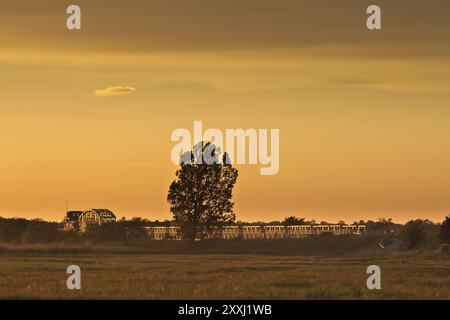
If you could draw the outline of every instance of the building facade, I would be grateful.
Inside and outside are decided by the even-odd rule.
[[[305,237],[328,234],[338,236],[363,235],[366,231],[366,226],[361,224],[348,225],[334,224],[322,224],[318,225],[292,225],[288,226],[278,225],[241,225],[225,226],[219,229],[215,229],[213,233],[209,235],[206,239],[220,239],[224,240],[239,239],[249,240],[254,239],[297,239]],[[146,227],[147,233],[150,239],[157,240],[181,240],[179,227],[173,226],[167,227],[159,226],[157,227]]]
[[[83,233],[89,230],[90,227],[99,226],[106,223],[115,222],[116,218],[115,214],[111,211],[107,209],[91,209],[84,211],[68,211],[64,220],[64,231],[73,231]]]

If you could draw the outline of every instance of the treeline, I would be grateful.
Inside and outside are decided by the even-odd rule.
[[[74,242],[85,240],[100,242],[123,242],[147,239],[148,235],[145,226],[174,226],[174,221],[150,221],[146,219],[138,218],[127,219],[123,218],[113,223],[108,223],[97,226],[93,226],[84,233],[80,233],[63,231],[63,223],[51,222],[38,219],[30,220],[19,218],[0,218],[0,243],[28,244],[41,243]],[[447,216],[443,222],[439,224],[434,223],[428,220],[412,220],[404,225],[395,223],[390,219],[381,218],[377,221],[357,222],[365,225],[369,234],[381,236],[384,240],[383,245],[389,246],[397,241],[402,243],[402,247],[413,248],[423,245],[442,243],[450,243],[450,216]],[[291,225],[300,224],[314,224],[314,221],[307,221],[303,218],[288,217],[283,221],[274,221],[269,224]],[[263,224],[258,222],[253,225]],[[340,224],[345,223],[340,220]]]
[[[38,219],[34,220],[30,220],[18,218],[5,219],[0,217],[0,242],[9,243],[48,243],[60,241],[66,236],[59,232],[60,225],[59,223],[43,221]]]
[[[148,238],[148,234],[145,228],[146,226],[150,226],[154,224],[148,220],[136,217],[129,220],[122,218],[116,222],[103,224],[99,226],[92,226],[88,229],[86,233],[80,234],[78,236],[83,239],[89,239],[98,241],[103,242],[107,241],[120,242],[125,242],[130,240],[143,239]]]
[[[333,224],[338,224],[342,225],[346,224],[346,222],[342,220],[341,220],[337,222],[333,222],[321,221],[319,222],[315,220],[306,220],[306,218],[299,218],[295,216],[288,216],[290,217],[286,217],[283,221],[278,221],[276,220],[268,222],[261,222],[263,221],[247,223],[249,222],[238,221],[236,224],[249,225],[281,225],[285,226],[296,225],[314,225],[318,224],[322,225]],[[354,221],[353,224],[361,224],[363,225],[367,223],[363,220],[359,220],[361,221]]]
[[[113,223],[108,223],[98,226],[93,226],[85,233],[68,232],[63,230],[63,223],[51,222],[38,219],[33,220],[29,220],[21,218],[0,218],[0,243],[27,244],[41,243],[43,244],[61,242],[76,242],[81,240],[108,241],[121,242],[136,239],[144,239],[148,236],[145,230],[145,226],[156,224],[147,220],[139,218],[134,218],[130,220],[123,218]]]

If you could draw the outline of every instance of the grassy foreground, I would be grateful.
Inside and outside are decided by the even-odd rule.
[[[14,250],[9,249],[0,254],[0,299],[86,299],[288,299],[450,299],[450,261],[447,256],[427,251],[365,254],[360,253],[346,256],[280,255],[263,253],[251,254],[243,253],[239,254],[223,253],[217,254],[196,252],[187,254],[154,252],[155,248],[143,253],[139,247],[134,254],[128,254],[120,251],[113,253],[104,248],[91,252],[56,249]],[[69,291],[66,287],[66,267],[72,264],[80,265],[82,272],[82,290]],[[366,267],[372,264],[380,265],[382,273],[382,290],[368,290],[366,286]],[[160,243],[166,249],[173,245]],[[262,242],[256,246],[265,246]]]

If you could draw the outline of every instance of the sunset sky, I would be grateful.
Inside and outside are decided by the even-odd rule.
[[[238,220],[269,221],[292,215],[331,222],[390,217],[399,222],[422,217],[440,222],[450,211],[450,4],[447,0],[422,1],[300,0],[141,0],[7,1],[0,1],[0,216],[62,220],[68,199],[70,209],[109,208],[119,217],[141,216],[152,220],[172,218],[165,198],[178,166],[171,163],[171,132],[179,127],[193,131],[193,120],[202,120],[204,128],[253,128],[280,129],[280,172],[273,176],[260,176],[260,166],[238,165],[240,175],[235,190],[235,210]],[[382,31],[369,31],[366,27],[366,7],[374,2],[382,8]],[[66,30],[66,7],[77,3],[82,9],[82,31]]]

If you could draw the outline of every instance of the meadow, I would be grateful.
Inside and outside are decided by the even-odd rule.
[[[153,242],[148,245],[87,247],[47,247],[43,246],[17,247],[0,247],[0,299],[7,299],[446,299],[450,299],[450,258],[438,250],[426,250],[387,252],[370,247],[362,251],[359,245],[352,252],[345,248],[345,240],[338,247],[343,247],[349,254],[343,254],[335,248],[316,250],[319,254],[301,252],[309,245],[301,241],[266,241],[246,242],[240,241],[209,243]],[[368,290],[366,286],[366,267],[372,264],[380,265],[382,273],[382,290]],[[73,264],[80,266],[82,275],[81,290],[67,290],[66,285],[66,268]],[[231,253],[239,247],[238,252]],[[292,247],[301,248],[296,251]]]

